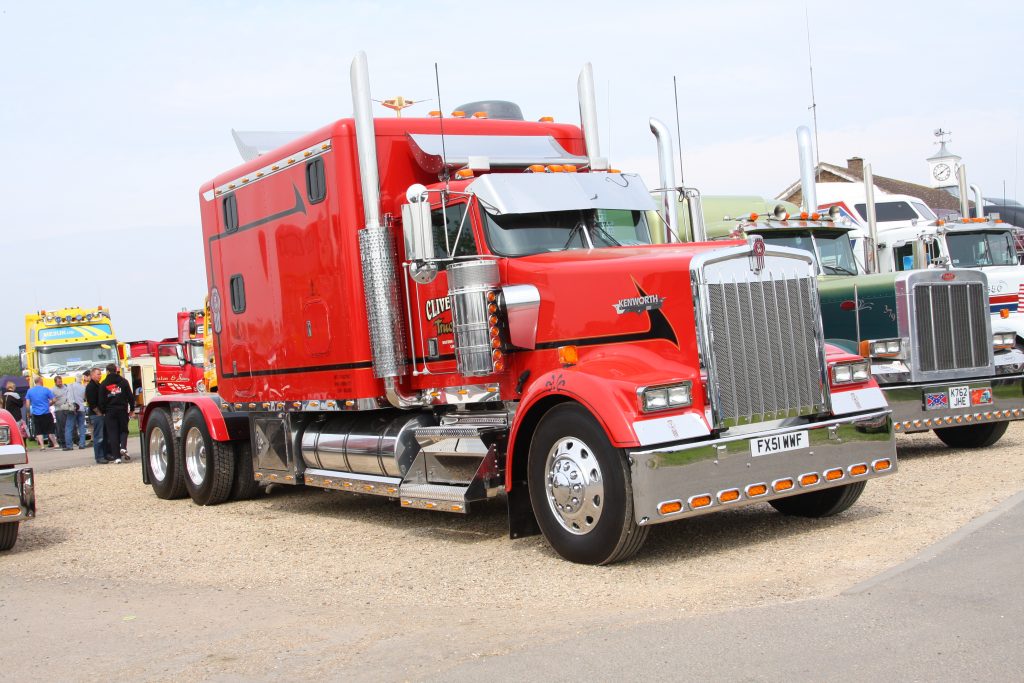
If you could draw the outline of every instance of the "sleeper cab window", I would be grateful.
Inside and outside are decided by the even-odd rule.
[[[305,168],[306,174],[306,186],[308,199],[311,204],[315,204],[325,200],[327,192],[323,159],[322,156],[308,161]]]
[[[230,194],[223,199],[223,208],[225,232],[235,232],[238,228],[238,221],[237,200],[235,194]]]
[[[244,286],[244,280],[241,274],[231,276],[229,284],[231,305],[233,312],[237,314],[244,312],[246,307],[245,291]]]

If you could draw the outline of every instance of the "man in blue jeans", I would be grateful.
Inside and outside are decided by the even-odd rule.
[[[93,439],[94,457],[97,464],[106,464],[114,459],[107,457],[104,435],[104,417],[100,408],[100,387],[99,382],[102,376],[102,369],[94,368],[90,373],[91,378],[85,389],[85,394],[88,410],[89,420],[93,430]]]
[[[68,383],[65,395],[65,401],[67,413],[64,438],[65,450],[71,450],[74,444],[74,435],[76,428],[79,438],[78,449],[84,449],[86,442],[85,415],[85,386],[84,382],[88,381],[89,373],[84,373],[80,382]]]

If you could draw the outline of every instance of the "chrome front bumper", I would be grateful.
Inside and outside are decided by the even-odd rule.
[[[33,470],[27,466],[20,468],[0,470],[0,523],[16,522],[35,517],[35,494]]]
[[[636,523],[643,525],[655,524],[725,509],[852,483],[889,474],[896,471],[896,450],[890,411],[881,410],[733,437],[629,452]],[[752,456],[750,443],[755,439],[796,433],[808,430],[809,447],[768,455]],[[815,483],[800,484],[805,475],[818,475]],[[826,480],[826,472],[836,473],[840,473],[837,479]],[[661,511],[664,504],[668,510],[678,505],[679,511],[665,513]],[[791,482],[791,488],[782,488],[787,481]],[[866,466],[862,474],[859,466]]]
[[[881,386],[891,410],[896,433],[909,433],[926,431],[941,427],[953,427],[980,423],[1010,421],[1024,418],[1024,375],[1013,375],[962,381],[952,380],[934,383]],[[960,408],[939,407],[928,410],[926,395],[947,393],[951,387],[967,387],[972,399],[976,392],[984,393],[984,389],[991,389],[991,403],[982,403]]]

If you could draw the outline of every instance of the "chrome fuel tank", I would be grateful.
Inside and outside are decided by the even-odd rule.
[[[420,448],[414,435],[417,428],[435,424],[429,414],[411,414],[394,411],[381,411],[371,414],[341,414],[311,423],[302,431],[301,451],[306,467],[326,470],[392,477],[404,477]]]

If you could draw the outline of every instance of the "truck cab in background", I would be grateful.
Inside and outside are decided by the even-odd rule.
[[[83,372],[94,367],[104,368],[109,363],[121,363],[118,353],[118,344],[109,311],[102,306],[92,309],[84,309],[76,307],[30,313],[25,316],[26,344],[22,353],[22,370],[27,377],[42,376],[44,385],[52,388],[58,375],[62,377],[64,383],[79,381]]]

